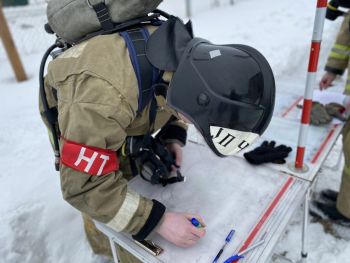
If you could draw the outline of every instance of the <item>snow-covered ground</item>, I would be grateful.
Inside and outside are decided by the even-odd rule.
[[[84,236],[80,214],[63,201],[61,196],[59,178],[54,169],[52,156],[46,130],[42,124],[37,110],[38,88],[38,70],[41,56],[53,40],[52,36],[46,35],[42,27],[46,20],[44,3],[28,7],[8,8],[4,10],[28,76],[30,80],[17,84],[2,45],[0,45],[1,72],[0,77],[0,171],[1,198],[0,209],[0,262],[104,262],[102,258],[93,255]],[[214,7],[211,0],[193,0],[193,22],[196,35],[210,40],[215,43],[241,43],[254,46],[266,56],[274,71],[278,81],[292,81],[299,84],[305,80],[307,63],[316,1],[295,0],[291,1],[269,0],[236,0],[233,6],[229,5],[229,0],[221,2],[220,7]],[[350,262],[350,244],[339,236],[350,236],[346,229],[314,223],[310,224],[310,263],[341,263]],[[276,254],[286,255],[295,261],[299,256],[300,247],[302,214],[300,209],[290,224],[276,249]],[[329,22],[325,24],[323,47],[321,54],[320,68],[323,67],[327,54],[333,42],[340,22]],[[323,166],[316,189],[327,187],[338,189],[341,171],[335,171]],[[168,0],[160,7],[169,12],[184,17],[185,11],[185,1]],[[325,166],[334,164],[342,145],[338,141]],[[273,262],[284,262],[284,260],[274,257]]]

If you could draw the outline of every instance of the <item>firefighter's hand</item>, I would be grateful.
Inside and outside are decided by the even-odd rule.
[[[164,215],[163,221],[156,231],[159,234],[164,238],[175,245],[180,247],[187,248],[192,246],[196,244],[199,240],[205,236],[206,232],[204,228],[199,228],[192,225],[191,220],[192,218],[196,218],[201,224],[204,227],[205,225],[201,217],[197,215],[185,213],[166,212]]]
[[[175,162],[177,166],[178,167],[172,166],[172,170],[175,171],[179,168],[181,167],[182,163],[183,155],[182,151],[182,147],[177,143],[169,143],[171,144],[167,144],[166,146],[169,151],[174,154],[175,158]]]
[[[332,83],[336,77],[336,74],[328,72],[326,72],[323,76],[319,84],[320,91],[321,90],[325,90],[332,86]]]

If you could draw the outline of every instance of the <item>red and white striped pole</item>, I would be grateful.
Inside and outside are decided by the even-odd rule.
[[[314,24],[313,34],[310,54],[306,84],[301,122],[301,125],[299,133],[298,145],[295,166],[296,169],[303,169],[304,165],[304,159],[305,151],[307,140],[307,136],[310,120],[313,96],[313,91],[315,86],[317,69],[322,38],[323,31],[325,19],[326,10],[327,6],[327,0],[317,0],[317,7]]]

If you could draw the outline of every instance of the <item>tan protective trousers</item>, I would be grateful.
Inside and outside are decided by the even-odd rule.
[[[84,227],[86,234],[87,238],[92,249],[95,254],[102,255],[111,258],[113,258],[109,240],[107,236],[105,236],[102,232],[97,229],[94,223],[89,216],[82,214],[84,223]],[[127,251],[120,246],[116,245],[119,262],[124,263],[142,263],[140,261]]]
[[[98,255],[102,255],[113,259],[113,256],[108,237],[98,230],[92,220],[88,215],[82,214],[84,223],[84,227],[87,238],[92,249],[94,253]],[[141,261],[136,258],[130,253],[128,251],[117,245],[116,245],[119,262],[124,263],[141,263]],[[120,157],[120,168],[123,172],[123,176],[128,180],[132,179],[132,174],[128,158]]]
[[[346,217],[350,219],[350,118],[346,123],[343,130],[342,135],[343,133],[343,151],[345,159],[345,163],[343,171],[342,180],[339,193],[337,200],[337,208],[340,213]]]

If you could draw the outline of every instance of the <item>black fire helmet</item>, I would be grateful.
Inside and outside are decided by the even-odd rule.
[[[251,47],[243,45],[215,45],[206,40],[198,38],[193,38],[189,25],[185,25],[177,18],[173,17],[156,30],[148,41],[147,50],[147,56],[153,65],[162,70],[175,72],[168,89],[167,98],[167,104],[192,121],[204,138],[210,148],[219,156],[225,156],[232,155],[245,148],[258,139],[266,129],[271,120],[273,112],[275,99],[275,83],[273,73],[266,59],[258,51]]]

